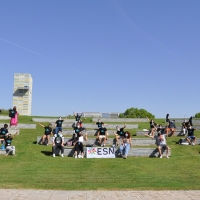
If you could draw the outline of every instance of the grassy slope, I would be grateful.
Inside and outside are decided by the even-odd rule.
[[[168,143],[172,150],[172,155],[170,159],[148,158],[143,158],[129,157],[126,161],[120,158],[114,159],[76,159],[69,157],[60,158],[60,157],[53,158],[51,155],[51,146],[43,146],[36,144],[36,136],[43,134],[43,128],[38,126],[36,130],[29,130],[21,129],[20,135],[15,138],[13,142],[17,149],[17,157],[6,157],[2,155],[0,157],[1,169],[1,177],[0,188],[23,188],[46,189],[79,190],[107,189],[111,190],[118,189],[135,189],[139,190],[152,189],[200,189],[200,173],[199,166],[200,160],[199,149],[199,145],[193,146],[185,146],[177,145],[176,143],[179,139],[179,137],[168,138]],[[19,116],[20,123],[32,123],[32,117],[27,117]],[[140,123],[139,128],[148,128],[148,123]],[[200,131],[195,131],[196,135],[200,138]],[[155,120],[156,122],[164,120],[161,119],[159,120]],[[3,123],[8,121],[1,120]],[[91,122],[89,118],[87,122]]]

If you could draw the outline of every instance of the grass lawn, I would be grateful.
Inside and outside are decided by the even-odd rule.
[[[111,159],[75,159],[71,157],[58,157],[52,158],[51,146],[43,146],[36,144],[36,137],[43,134],[43,128],[38,125],[36,130],[22,129],[20,131],[20,135],[15,138],[12,144],[16,146],[16,152],[17,156],[8,156],[0,155],[1,171],[1,175],[0,188],[7,188],[40,189],[69,190],[123,190],[127,189],[144,190],[150,189],[155,190],[168,189],[177,190],[200,189],[200,172],[199,168],[200,164],[200,146],[184,146],[175,144],[181,137],[172,137],[167,139],[168,144],[171,148],[172,152],[170,159],[162,158],[130,157],[126,160],[121,158]],[[19,116],[19,123],[32,123],[32,117]],[[138,123],[140,128],[141,129],[150,127],[148,123]],[[195,135],[200,138],[200,131],[196,131]],[[8,120],[1,120],[2,123],[8,123]],[[91,118],[86,121],[91,123]],[[163,121],[163,119],[154,120],[157,121]]]

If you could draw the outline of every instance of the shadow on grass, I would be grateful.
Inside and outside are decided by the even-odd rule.
[[[52,156],[52,152],[50,151],[42,151],[40,152],[47,156]]]
[[[37,144],[37,141],[34,141],[33,144]]]

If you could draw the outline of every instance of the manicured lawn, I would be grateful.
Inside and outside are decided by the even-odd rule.
[[[53,158],[51,152],[51,146],[43,146],[36,144],[36,137],[43,134],[43,128],[37,126],[37,130],[30,130],[20,129],[20,135],[15,138],[12,144],[16,146],[16,157],[12,156],[6,157],[2,155],[0,157],[1,169],[1,175],[0,188],[46,189],[65,190],[88,190],[105,189],[110,190],[131,189],[140,190],[153,189],[151,190],[172,189],[182,190],[191,189],[200,189],[200,172],[199,168],[200,162],[200,146],[184,146],[175,144],[181,137],[172,137],[167,139],[168,143],[171,148],[172,152],[170,159],[162,158],[144,158],[130,157],[126,160],[121,158],[111,159],[75,159],[71,157],[57,157]],[[27,117],[19,116],[20,123],[32,123],[32,117]],[[138,123],[141,129],[150,127],[148,123]],[[200,131],[196,131],[195,134],[200,138]],[[8,123],[8,120],[0,121],[4,123],[4,122]],[[162,121],[164,119],[154,120],[157,121]],[[91,119],[87,119],[90,123]]]

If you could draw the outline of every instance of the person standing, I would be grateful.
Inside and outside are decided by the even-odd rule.
[[[62,133],[62,124],[64,121],[65,119],[66,121],[67,117],[66,118],[62,120],[61,115],[55,123],[55,131],[56,135],[60,130]]]
[[[19,112],[18,114],[17,109],[15,105],[12,110],[11,108],[9,111],[10,123],[10,127],[13,126],[15,126],[15,129],[18,124],[18,116]]]

